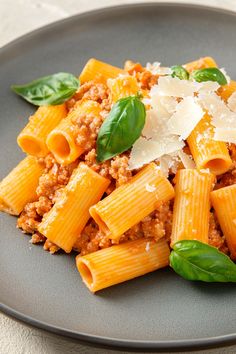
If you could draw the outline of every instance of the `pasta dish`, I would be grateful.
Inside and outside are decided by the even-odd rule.
[[[37,105],[37,109],[17,138],[17,144],[27,156],[0,182],[0,211],[18,216],[17,227],[31,236],[31,244],[42,244],[44,249],[52,254],[57,252],[76,253],[76,266],[84,282],[92,293],[170,265],[176,273],[188,280],[212,282],[236,282],[236,167],[236,81],[231,80],[224,69],[219,68],[213,58],[205,57],[186,64],[166,67],[157,62],[144,65],[128,60],[122,69],[92,58],[87,62],[78,78],[68,73],[59,73],[40,78],[24,85],[12,85],[13,91],[32,104]]]

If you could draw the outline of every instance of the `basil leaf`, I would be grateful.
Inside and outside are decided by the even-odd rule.
[[[184,240],[182,241],[176,242],[170,256],[170,264],[177,274],[188,280],[211,282],[236,282],[236,266],[230,258],[216,249],[216,248],[200,242],[192,240]]]
[[[38,106],[47,105],[56,105],[60,104],[64,102],[73,96],[79,86],[79,80],[73,75],[69,73],[58,73],[51,75],[40,78],[29,83],[24,85],[15,85],[11,86],[12,90],[16,93],[22,97],[27,101],[33,104]]]
[[[183,67],[178,65],[174,66],[172,66],[171,69],[172,73],[171,75],[172,77],[176,77],[180,79],[181,80],[188,80],[189,78],[189,74],[187,70]]]
[[[213,81],[218,82],[218,84],[223,85],[227,84],[227,80],[223,73],[217,68],[206,68],[202,69],[196,70],[191,73],[190,78],[198,82]]]
[[[129,96],[121,99],[116,102],[108,116],[103,123],[100,129],[98,134],[97,145],[97,161],[100,162],[107,160],[129,149],[133,144],[140,136],[145,123],[146,112],[144,104],[141,101],[138,96]]]

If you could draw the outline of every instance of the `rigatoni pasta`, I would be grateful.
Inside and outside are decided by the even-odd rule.
[[[196,164],[198,169],[209,169],[213,174],[219,175],[228,171],[232,165],[232,161],[230,157],[226,143],[219,141],[213,140],[214,134],[214,129],[211,120],[210,116],[206,113],[203,118],[198,124],[189,136],[187,140],[188,144],[194,160]]]
[[[175,179],[175,190],[176,194],[174,204],[173,219],[171,239],[171,244],[174,245],[177,241],[184,240],[197,240],[208,244],[209,219],[210,213],[210,192],[212,191],[215,178],[212,174],[206,171],[201,172],[194,169],[182,169],[177,172]]]
[[[192,71],[201,69],[206,68],[217,67],[217,65],[215,61],[212,57],[204,57],[199,59],[185,64],[184,66],[188,72],[192,72]]]
[[[220,224],[222,230],[226,238],[227,242],[232,258],[236,261],[236,184],[229,186],[215,190],[215,191],[211,192],[211,201],[214,208],[216,212],[218,220]]]
[[[138,83],[135,77],[131,76],[124,75],[118,77],[114,79],[109,79],[107,82],[109,88],[111,92],[112,101],[115,103],[117,101],[122,98],[130,96],[135,95],[138,93],[139,89]]]
[[[228,100],[231,95],[235,92],[236,92],[236,81],[232,80],[227,84],[225,85],[220,87],[218,91],[218,93],[221,97],[222,98],[226,101]]]
[[[79,77],[66,73],[59,73],[38,79],[29,84],[13,86],[13,90],[29,102],[40,106],[16,140],[24,152],[35,156],[27,156],[0,184],[0,210],[19,216],[17,225],[25,233],[31,234],[31,243],[42,243],[44,249],[54,253],[61,250],[67,253],[77,251],[76,264],[83,281],[92,293],[169,265],[185,279],[207,281],[236,282],[236,266],[226,255],[236,260],[236,84],[223,69],[218,69],[215,60],[209,56],[182,65],[163,66],[157,61],[146,65],[128,60],[122,69],[93,58],[87,62]]]
[[[76,123],[76,120],[78,117],[92,115],[94,120],[100,115],[101,109],[100,105],[96,102],[90,100],[86,100],[85,102],[79,103],[57,127],[53,130],[52,130],[47,139],[47,144],[48,148],[53,154],[58,162],[62,164],[68,164],[74,161],[84,152],[84,148],[77,143],[76,140],[78,127]]]
[[[39,178],[43,172],[44,168],[44,164],[40,163],[34,156],[29,156],[24,159],[2,180],[0,184],[0,211],[4,211],[13,215],[19,215],[22,211],[24,207],[27,203],[31,202],[37,198],[36,191],[38,184]]]
[[[61,248],[66,252],[70,252],[75,242],[77,237],[81,232],[85,226],[89,218],[89,208],[94,204],[99,201],[106,190],[110,182],[109,180],[101,176],[84,164],[80,164],[74,171],[68,184],[63,190],[59,199],[50,211],[43,219],[39,227],[39,232],[45,236],[51,241]]]
[[[99,81],[105,81],[110,78],[114,78],[118,76],[119,74],[123,74],[124,70],[93,58],[91,58],[86,64],[81,73],[79,79],[81,84],[95,79]]]
[[[90,213],[103,232],[108,235],[112,239],[117,240],[123,233],[136,224],[158,207],[161,203],[166,202],[174,197],[174,190],[171,184],[163,175],[159,168],[153,163],[151,163],[140,171],[130,182],[118,188],[107,197],[92,207],[90,209]]]
[[[62,119],[66,117],[67,113],[67,109],[65,103],[60,105],[52,106],[43,106],[39,107],[35,113],[29,118],[29,122],[26,126],[17,137],[17,143],[25,153],[39,157],[45,157],[49,151],[46,144],[46,140],[49,133],[59,124]]]
[[[125,281],[135,278],[163,267],[168,266],[170,250],[166,241],[162,239],[157,242],[149,241],[144,239],[140,239],[111,247],[92,253],[82,257],[77,255],[76,260],[77,267],[83,281],[89,289],[90,291],[94,292]]]

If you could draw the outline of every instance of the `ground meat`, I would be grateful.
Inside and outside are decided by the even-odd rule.
[[[132,177],[132,173],[131,170],[128,169],[129,158],[127,154],[128,153],[120,155],[119,155],[115,157],[111,160],[111,165],[109,169],[109,172],[112,178],[116,180],[116,187],[118,187],[123,184],[127,183],[131,178]]]
[[[153,239],[156,241],[165,236],[165,238],[169,241],[171,233],[172,221],[172,206],[170,202],[166,202],[161,204],[155,211],[146,217],[139,223],[133,227],[124,234],[120,240],[120,242],[126,242],[130,240],[134,240],[143,237]]]
[[[125,63],[124,67],[125,71],[127,71],[130,75],[134,75],[139,72],[143,72],[145,70],[141,64],[137,62],[134,62],[130,60],[127,60]]]
[[[231,143],[231,144],[228,145],[229,152],[232,160],[234,161],[232,162],[236,162],[236,144]]]
[[[137,73],[136,76],[137,80],[140,84],[141,89],[146,90],[150,90],[152,86],[156,84],[158,79],[158,75],[153,75],[150,71],[146,70],[145,71],[141,73]]]
[[[46,241],[46,237],[40,233],[38,232],[37,232],[33,234],[30,241],[33,244],[42,243]]]
[[[96,151],[97,150],[93,149],[85,155],[84,160],[87,165],[88,166],[96,172],[100,174],[102,176],[106,178],[109,178],[110,174],[109,171],[111,162],[110,161],[110,160],[100,163],[97,162],[96,157]]]
[[[105,100],[109,99],[109,96],[110,92],[107,86],[103,83],[94,83],[86,93],[84,93],[83,98],[83,99],[95,101],[99,103],[101,103]]]
[[[44,247],[44,250],[48,251],[52,254],[56,253],[60,248],[56,245],[47,239],[44,244],[43,249]]]
[[[44,216],[44,214],[48,213],[51,208],[53,204],[52,200],[45,196],[40,196],[37,202],[35,202],[36,210],[37,214],[40,216]]]
[[[26,233],[32,234],[37,231],[38,226],[41,220],[41,217],[37,214],[36,207],[36,203],[37,202],[27,203],[23,211],[17,221],[17,227],[22,229],[23,232]]]
[[[85,93],[88,92],[94,83],[93,81],[89,81],[80,86],[79,88],[73,97],[66,102],[67,106],[68,109],[70,110],[74,108],[75,103],[82,99]]]
[[[54,198],[57,190],[61,189],[63,187],[67,184],[74,169],[77,166],[78,162],[76,161],[68,165],[63,166],[57,163],[53,157],[49,155],[45,160],[46,162],[46,169],[44,174],[40,177],[38,186],[36,192],[39,198],[44,197],[46,198],[44,199],[45,204],[48,198],[54,204]],[[41,208],[43,207],[41,204]]]
[[[115,186],[117,187],[123,184],[128,182],[132,176],[132,172],[128,169],[128,163],[129,159],[128,157],[128,153],[124,153],[104,162],[100,163],[99,164],[96,160],[96,153],[95,149],[92,149],[89,153],[85,155],[84,159],[86,164],[96,172],[103,176],[103,177],[111,179],[112,181],[115,180]],[[112,191],[114,188],[114,182],[112,186],[111,185]]]
[[[141,89],[146,90],[150,90],[152,86],[156,84],[158,79],[158,75],[155,75],[150,72],[150,71],[143,67],[140,63],[136,63],[130,60],[129,60],[125,62],[124,70],[125,69],[130,75],[134,75],[136,78],[139,84]]]
[[[100,249],[106,248],[110,246],[111,246],[111,240],[106,236],[99,231],[98,227],[94,221],[90,219],[90,221],[81,234],[78,238],[73,248],[78,251],[80,255],[84,255],[89,253],[94,252]]]
[[[229,171],[222,175],[218,176],[217,177],[217,182],[215,188],[216,189],[222,188],[228,186],[235,184],[236,184],[236,162],[234,162],[232,167]]]
[[[99,130],[103,122],[104,118],[102,115],[98,115],[94,116],[93,114],[88,114],[86,115],[82,114],[75,118],[72,123],[74,124],[76,131],[76,144],[77,144],[82,147],[85,151],[89,151],[90,150],[95,146]]]
[[[45,168],[43,175],[40,177],[38,186],[36,192],[38,196],[38,200],[34,202],[26,204],[25,208],[18,219],[17,226],[22,229],[23,232],[36,235],[32,238],[32,243],[37,243],[39,233],[37,233],[38,227],[42,219],[45,214],[50,211],[62,189],[67,184],[72,173],[74,169],[77,165],[77,161],[67,166],[63,166],[57,163],[50,153],[44,160]]]
[[[219,249],[222,252],[226,254],[228,254],[228,249],[224,235],[223,235],[216,217],[214,212],[210,214],[209,226],[209,230],[208,241],[210,245],[215,247]]]
[[[67,102],[67,106],[69,110],[73,109],[75,104],[79,101],[83,99],[95,101],[99,103],[101,103],[103,109],[110,110],[111,106],[111,100],[110,93],[109,89],[105,83],[98,82],[94,80],[87,82],[80,86],[80,87],[73,97],[68,101]]]

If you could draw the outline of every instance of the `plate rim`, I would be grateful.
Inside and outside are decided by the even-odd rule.
[[[192,339],[168,340],[163,341],[119,339],[110,337],[87,334],[83,332],[77,332],[61,327],[57,326],[38,320],[0,302],[0,311],[11,318],[18,320],[28,325],[59,335],[74,339],[94,345],[119,349],[133,350],[135,349],[152,351],[155,350],[178,350],[182,349],[186,350],[191,349],[201,349],[219,346],[227,346],[236,344],[236,332],[234,333],[211,337]],[[110,11],[142,7],[173,7],[204,10],[234,16],[236,19],[236,11],[199,4],[191,4],[179,2],[175,3],[170,1],[166,2],[144,2],[111,6],[101,7],[70,16],[53,22],[35,29],[11,41],[0,48],[0,63],[3,55],[12,49],[17,45],[26,42],[36,35],[47,32],[49,30],[53,31],[55,29],[76,19],[80,19]]]

